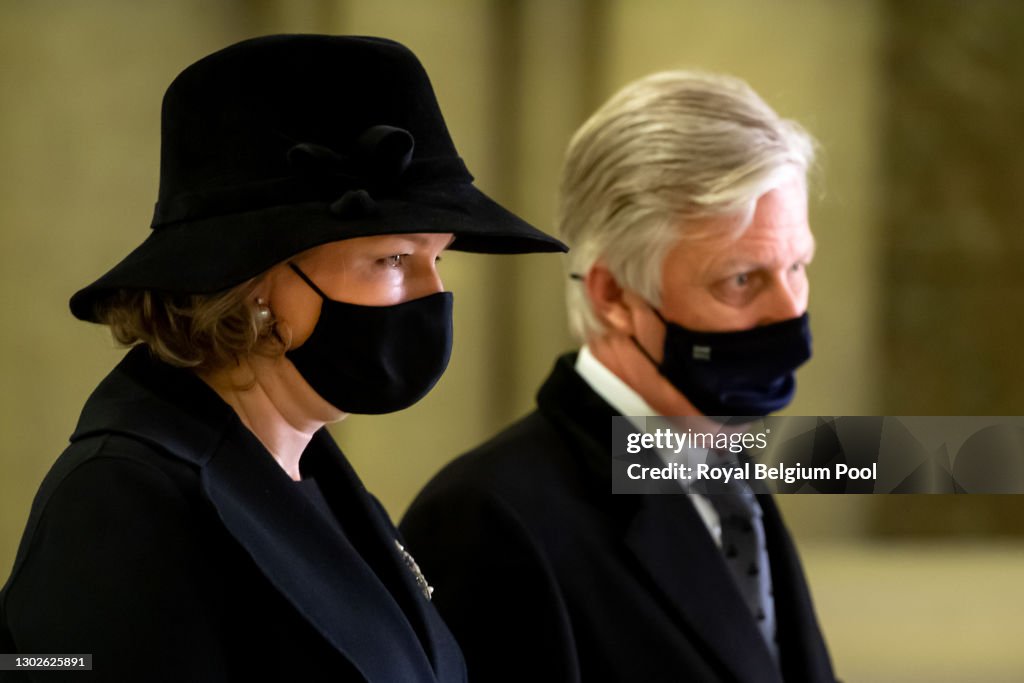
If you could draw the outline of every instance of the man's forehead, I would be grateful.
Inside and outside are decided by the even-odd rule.
[[[725,266],[741,264],[768,264],[777,260],[787,261],[797,259],[810,259],[815,254],[816,242],[809,226],[786,231],[776,229],[770,234],[749,235],[745,233],[734,240],[718,244],[708,255],[710,260]]]
[[[814,254],[816,243],[808,224],[805,220],[792,225],[750,226],[738,234],[736,229],[729,229],[724,225],[720,225],[718,230],[689,235],[679,242],[675,251],[669,255],[665,265],[671,270],[682,269],[691,271],[698,278],[707,273],[720,274],[740,270],[750,270],[762,268],[783,268],[800,261],[810,261]]]

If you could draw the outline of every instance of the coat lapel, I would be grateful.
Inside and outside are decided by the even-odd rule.
[[[777,668],[739,592],[735,587],[719,550],[704,527],[703,522],[687,497],[677,494],[645,495],[642,504],[627,528],[625,542],[671,607],[684,621],[695,636],[705,644],[712,655],[741,682],[781,682]]]
[[[451,655],[457,651],[454,639],[424,595],[413,574],[394,544],[399,534],[383,507],[365,488],[353,469],[331,438],[322,432],[322,447],[302,459],[308,462],[308,473],[320,482],[326,498],[335,510],[342,511],[352,526],[367,529],[366,543],[375,547],[368,550],[381,560],[378,569],[414,629],[439,680],[448,680],[448,676],[454,677],[465,668],[461,657]],[[442,647],[443,643],[451,643],[452,647]]]
[[[252,435],[240,423],[200,472],[203,486],[226,528],[242,545],[271,582],[368,680],[433,681],[432,668],[410,624],[386,587],[345,536],[338,533],[300,493]]]
[[[389,590],[344,533],[340,533],[293,484],[251,432],[238,420],[233,411],[194,375],[150,359],[145,349],[134,349],[100,385],[87,404],[72,441],[100,433],[120,433],[151,444],[198,467],[202,487],[229,533],[243,546],[266,577],[327,640],[359,669],[367,680],[436,681],[431,663],[412,625]],[[324,465],[327,483],[336,472],[344,476],[332,486],[331,499],[352,498],[349,508],[363,509],[363,519],[341,520],[355,529],[369,521],[367,533],[381,544],[393,543],[394,529],[379,512],[372,511],[371,499],[325,431],[313,439],[323,461],[337,457],[335,465]],[[423,605],[413,617],[423,621]]]
[[[612,418],[617,415],[614,409],[599,397],[573,369],[574,356],[562,356],[537,398],[539,407],[558,428],[579,461],[584,478],[590,483],[595,495],[623,522],[624,542],[663,597],[666,604],[686,625],[690,633],[707,647],[710,656],[742,682],[781,683],[780,674],[760,633],[730,575],[722,556],[689,498],[672,490],[663,494],[633,495],[613,495],[611,482],[612,454],[611,450]]]

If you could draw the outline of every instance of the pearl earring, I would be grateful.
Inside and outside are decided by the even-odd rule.
[[[272,311],[262,298],[258,298],[256,301],[256,307],[255,311],[256,317],[261,326],[270,322],[272,318]]]

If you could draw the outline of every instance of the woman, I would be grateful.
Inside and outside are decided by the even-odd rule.
[[[379,38],[274,35],[233,45],[190,66],[173,82],[164,98],[160,193],[150,237],[109,272],[71,298],[76,317],[109,325],[118,340],[135,346],[88,400],[68,448],[40,486],[11,576],[0,597],[0,652],[89,654],[98,680],[199,681],[268,680],[463,681],[465,674],[459,649],[430,604],[430,588],[396,538],[396,531],[322,427],[351,413],[385,413],[409,406],[429,391],[447,365],[451,342],[451,294],[444,292],[434,264],[445,248],[497,252],[554,251],[563,247],[480,194],[452,145],[426,75],[409,50]]]

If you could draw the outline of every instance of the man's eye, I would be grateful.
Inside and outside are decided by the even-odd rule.
[[[790,267],[790,271],[795,273],[803,270],[807,265],[802,262],[796,262]]]
[[[743,287],[747,286],[750,282],[750,273],[742,273],[736,275],[732,277],[732,284],[739,287]]]
[[[389,267],[396,268],[403,265],[406,254],[395,254],[379,260],[380,263]]]

